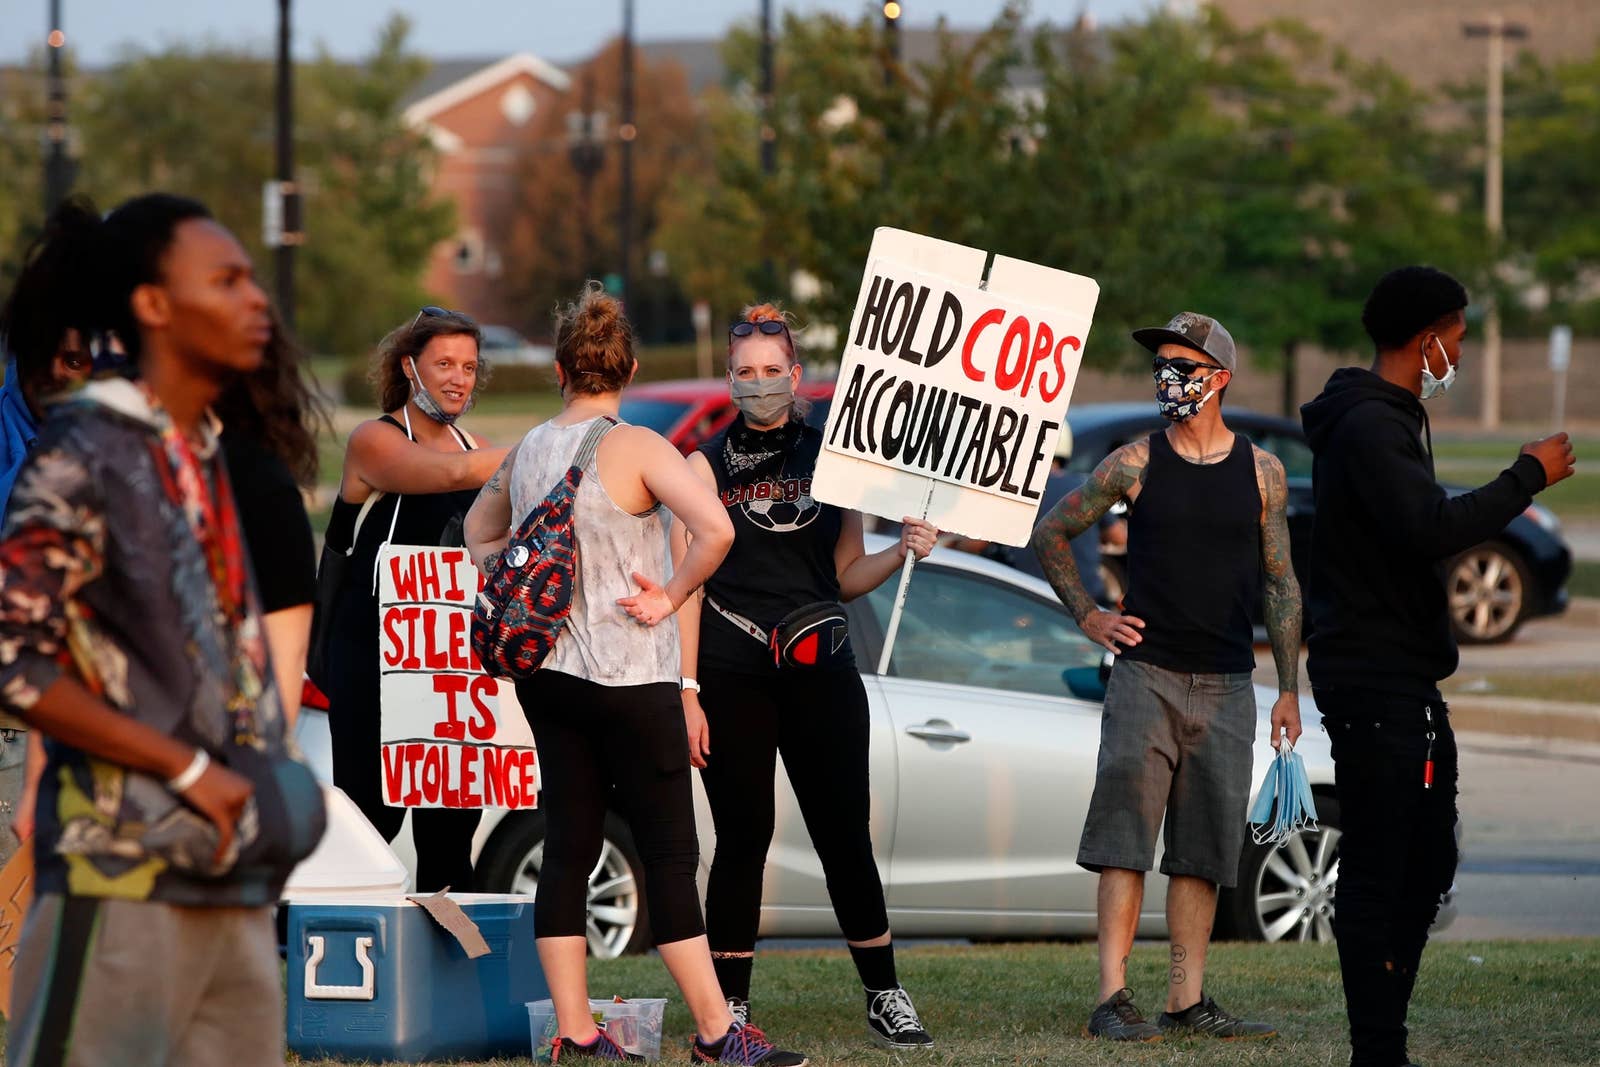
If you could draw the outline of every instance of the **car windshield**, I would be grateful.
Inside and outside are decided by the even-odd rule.
[[[666,436],[680,422],[691,406],[688,402],[648,398],[625,398],[620,405],[620,419],[627,423],[646,427]]]

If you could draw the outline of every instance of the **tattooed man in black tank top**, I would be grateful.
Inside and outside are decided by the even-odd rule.
[[[1046,576],[1087,636],[1120,656],[1108,683],[1096,785],[1079,848],[1078,864],[1099,873],[1100,992],[1088,1032],[1107,1039],[1149,1041],[1171,1032],[1234,1038],[1271,1036],[1274,1028],[1225,1013],[1203,990],[1204,966],[1219,886],[1234,885],[1243,843],[1255,728],[1251,608],[1262,601],[1281,690],[1270,717],[1274,748],[1284,733],[1292,745],[1301,732],[1297,690],[1301,621],[1300,594],[1290,561],[1285,470],[1277,459],[1226,428],[1220,402],[1237,364],[1233,339],[1216,320],[1185,311],[1162,328],[1137,330],[1133,337],[1153,352],[1158,402],[1169,428],[1111,453],[1089,479],[1041,519],[1031,540]],[[1168,825],[1161,870],[1170,877],[1166,906],[1172,942],[1166,1009],[1154,1025],[1143,1019],[1126,984],[1127,965],[1163,814]],[[1129,501],[1128,590],[1121,610],[1101,610],[1083,587],[1068,542],[1094,525],[1119,499]]]

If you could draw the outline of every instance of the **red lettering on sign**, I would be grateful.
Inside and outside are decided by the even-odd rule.
[[[387,643],[383,653],[383,661],[387,666],[394,667],[400,664],[405,655],[405,644],[399,626],[404,614],[403,609],[391,607],[384,610],[382,622],[382,632]]]
[[[408,606],[401,609],[402,615],[406,623],[406,639],[405,643],[406,655],[400,665],[404,670],[419,670],[422,666],[422,662],[416,652],[417,645],[416,624],[421,609],[414,606]]]
[[[1046,386],[1042,374],[1040,381],[1040,397],[1047,402],[1053,402],[1065,387],[1067,376],[1064,365],[1064,352],[1069,347],[1075,352],[1081,350],[1081,340],[1074,336],[1065,336],[1054,349],[1054,364],[1058,377],[1054,388]]]
[[[1026,397],[1034,377],[1034,372],[1042,361],[1049,357],[1054,343],[1053,332],[1047,323],[1042,321],[1038,324],[1032,347],[1032,351],[1021,385],[1020,396]],[[1042,376],[1041,377],[1041,396],[1043,391]]]
[[[397,804],[401,803],[401,793],[403,778],[403,754],[399,746],[383,745],[382,752],[386,804]]]
[[[462,611],[453,611],[449,617],[449,642],[448,647],[449,665],[452,670],[467,670],[476,671],[479,667],[472,661],[468,640],[470,617]]]
[[[1026,317],[1018,316],[1009,325],[1004,336],[996,363],[995,385],[1003,390],[1012,390],[1022,381],[1027,369],[1027,359],[1030,324]],[[1016,359],[1014,366],[1008,366],[1008,356],[1015,349]]]
[[[441,783],[444,773],[440,746],[427,745],[421,767],[421,781],[423,797],[429,805],[437,805],[440,801]]]
[[[480,750],[477,746],[468,745],[462,748],[460,754],[460,796],[463,806],[478,807],[482,805],[482,800],[478,794],[476,784],[476,765]]]
[[[985,313],[973,322],[963,346],[962,357],[962,367],[968,378],[979,383],[985,380],[985,375],[972,363],[972,352],[979,336],[986,327],[999,324],[1004,318],[1004,310],[996,308]]]
[[[391,556],[389,560],[397,599],[413,601],[417,599],[416,553],[405,557],[405,568],[402,571],[402,559],[398,556]]]
[[[436,722],[432,731],[435,737],[458,741],[465,739],[467,725],[460,720],[456,696],[467,691],[468,679],[465,675],[439,674],[432,677],[434,692],[444,694],[446,699],[446,717],[444,721]]]
[[[445,670],[448,666],[448,648],[439,648],[436,644],[438,633],[438,609],[426,608],[421,611],[423,635],[423,664],[429,670]]]
[[[536,805],[536,785],[534,779],[537,766],[536,752],[532,750],[523,750],[518,753],[521,772],[520,781],[520,793],[526,806],[532,807]]]
[[[451,550],[441,553],[440,558],[446,568],[450,584],[444,593],[444,599],[454,601],[465,601],[467,592],[458,584],[456,566],[466,558],[465,552],[458,550]]]
[[[467,727],[474,739],[480,741],[492,740],[496,732],[496,723],[494,711],[488,702],[488,698],[498,696],[498,684],[496,680],[486,675],[478,675],[471,680],[470,697],[476,714],[468,721]]]
[[[491,746],[481,750],[484,776],[483,801],[486,806],[504,806],[504,792],[501,769],[503,750]]]
[[[411,787],[404,799],[405,806],[418,806],[422,800],[422,795],[418,785],[419,779],[418,767],[423,755],[424,745],[417,743],[412,743],[404,746],[405,750],[405,759],[409,774],[409,782]]]
[[[417,554],[418,579],[419,592],[421,600],[439,600],[443,596],[439,573],[439,558],[431,552]]]

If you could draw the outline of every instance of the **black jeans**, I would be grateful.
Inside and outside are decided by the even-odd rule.
[[[1443,895],[1452,885],[1457,863],[1456,843],[1458,755],[1447,707],[1441,698],[1424,699],[1360,690],[1319,688],[1313,692],[1331,739],[1342,828],[1334,923],[1350,1027],[1353,1067],[1396,1067],[1408,1063],[1406,1014],[1423,950]],[[1430,749],[1433,766],[1431,788],[1423,782]]]
[[[700,936],[704,931],[696,879],[699,851],[694,819],[688,743],[678,686],[669,682],[611,687],[547,669],[515,684],[517,695],[534,735],[538,753],[546,834],[534,917],[536,937],[581,936],[586,932],[588,879],[601,855],[606,811],[613,804],[628,824],[643,865],[651,936],[658,946]]]
[[[828,671],[793,670],[755,676],[701,669],[702,701],[710,732],[710,755],[702,775],[717,835],[706,895],[707,931],[712,952],[749,952],[757,937],[765,860],[775,826],[775,760],[780,751],[804,821],[822,866],[830,898],[844,937],[852,941],[872,940],[888,931],[885,899],[870,839],[869,714],[865,690],[856,670]]]

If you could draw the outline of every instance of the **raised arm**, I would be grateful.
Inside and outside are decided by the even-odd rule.
[[[507,454],[497,470],[489,477],[463,520],[463,538],[470,556],[484,576],[492,576],[499,565],[500,557],[508,542],[511,531],[512,516],[509,490],[516,453],[514,449]]]
[[[1106,457],[1083,485],[1069,493],[1037,523],[1029,544],[1039,558],[1045,576],[1086,635],[1113,652],[1120,651],[1119,644],[1131,646],[1140,642],[1143,620],[1100,609],[1083,585],[1069,544],[1072,538],[1094,528],[1107,511],[1120,500],[1136,498],[1148,463],[1148,443],[1143,440],[1122,447]]]
[[[341,494],[347,501],[360,502],[373,490],[389,493],[426,494],[480,488],[510,452],[508,448],[438,451],[410,440],[401,429],[380,420],[371,420],[361,424],[352,433],[347,444]]]
[[[1273,708],[1271,738],[1274,749],[1279,746],[1281,735],[1286,729],[1291,746],[1298,740],[1301,730],[1298,702],[1298,671],[1303,611],[1299,586],[1292,567],[1290,534],[1287,522],[1288,491],[1284,468],[1278,458],[1259,448],[1254,448],[1256,471],[1263,502],[1261,522],[1261,554],[1264,577],[1264,621],[1272,647],[1279,683],[1279,696]]]

